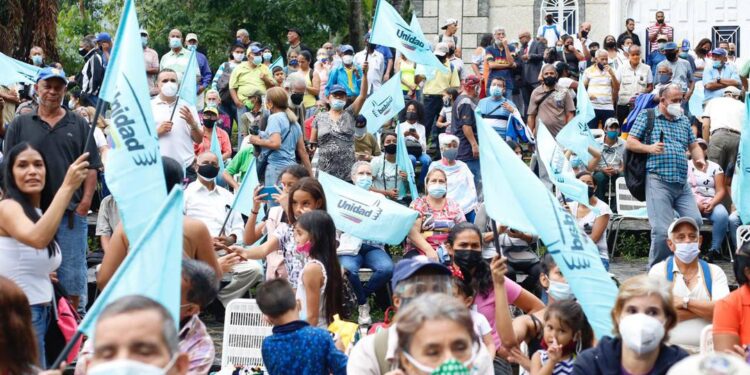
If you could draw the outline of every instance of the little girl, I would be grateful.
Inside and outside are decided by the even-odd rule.
[[[576,355],[581,351],[590,347],[593,336],[593,332],[579,304],[572,300],[555,301],[548,306],[545,315],[544,338],[541,349],[534,354],[531,361],[531,375],[537,375],[568,374],[572,373]]]
[[[301,215],[294,228],[294,235],[297,246],[296,251],[309,257],[299,276],[299,282],[296,292],[296,297],[301,307],[300,319],[305,320],[311,325],[325,328],[333,321],[332,316],[342,313],[342,274],[336,252],[336,232],[335,225],[332,219],[324,210],[312,210]]]
[[[470,284],[465,282],[459,268],[457,267],[451,267],[454,275],[453,281],[454,283],[454,294],[456,298],[464,303],[467,308],[469,308],[471,317],[474,325],[474,331],[481,338],[487,349],[491,358],[494,358],[496,350],[492,336],[492,330],[489,323],[485,317],[477,311],[474,305],[475,290]]]

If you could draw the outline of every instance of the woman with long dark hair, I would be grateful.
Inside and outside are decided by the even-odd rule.
[[[0,348],[4,348],[0,352],[0,374],[15,375],[22,375],[34,373],[38,370],[35,366],[39,357],[35,335],[32,325],[32,315],[29,305],[29,301],[24,291],[12,281],[7,278],[0,276],[0,323]]]
[[[4,198],[0,203],[0,276],[4,276],[19,285],[26,295],[31,307],[32,323],[37,338],[38,358],[41,366],[45,368],[45,354],[44,339],[48,326],[53,290],[49,275],[60,266],[62,256],[55,240],[55,235],[68,205],[88,173],[88,153],[84,153],[69,167],[62,185],[55,195],[46,212],[42,213],[40,207],[41,195],[46,183],[47,172],[46,168],[47,164],[41,152],[29,143],[23,142],[13,147],[6,157],[3,170],[4,184]]]
[[[299,282],[296,292],[296,296],[301,305],[301,318],[314,326],[327,327],[333,320],[333,315],[342,313],[342,291],[343,285],[341,269],[336,253],[337,246],[335,225],[332,219],[324,210],[313,210],[302,215],[294,228],[298,252],[309,255],[309,259],[300,273]]]

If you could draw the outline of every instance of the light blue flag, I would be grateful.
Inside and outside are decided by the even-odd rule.
[[[283,59],[280,55],[269,67],[269,71],[271,71],[277,66],[284,68],[283,67]]]
[[[418,197],[416,184],[415,181],[415,172],[406,147],[404,133],[397,130],[397,147],[396,160],[397,170],[403,171],[406,175],[410,193],[412,199],[416,199]],[[403,199],[406,193],[404,184],[399,184],[399,199]]]
[[[527,166],[488,125],[484,124],[478,112],[476,117],[479,140],[480,166],[483,178],[485,205],[489,216],[498,222],[520,231],[538,234],[574,292],[598,338],[611,334],[612,330],[611,312],[617,295],[617,288],[604,268],[596,245],[585,235],[581,233],[574,217],[560,205],[557,200]]]
[[[0,85],[4,85],[6,86],[18,83],[23,83],[34,84],[41,68],[19,61],[0,52]]]
[[[732,186],[733,199],[736,203],[742,222],[746,225],[750,225],[750,188],[750,95],[746,95],[745,101],[746,107],[745,121],[741,133],[736,165]]]
[[[198,66],[195,48],[190,54],[188,63],[182,78],[179,88],[178,96],[183,100],[194,106],[197,104],[197,87]]]
[[[595,118],[595,112],[589,96],[584,84],[578,84],[576,96],[577,100],[576,104],[577,106],[576,111],[576,115],[582,116],[583,121],[590,121]]]
[[[398,114],[405,106],[404,98],[401,88],[401,72],[398,72],[392,77],[376,91],[366,99],[359,113],[367,119],[367,130],[370,134],[378,132],[384,123]]]
[[[253,206],[253,202],[254,192],[259,183],[256,167],[256,157],[251,162],[249,167],[243,178],[241,183],[235,194],[233,205],[233,210],[241,213],[246,216],[250,216]]]
[[[553,183],[563,195],[589,207],[588,186],[584,183],[576,178],[569,161],[565,156],[563,150],[558,144],[544,125],[540,122],[537,132],[537,143],[540,158],[548,172],[551,180]]]
[[[587,148],[591,146],[597,149],[603,148],[600,143],[596,142],[588,126],[588,122],[592,120],[595,116],[594,110],[584,85],[579,83],[577,93],[577,104],[576,115],[563,128],[558,134],[556,138],[559,143],[566,148],[571,150],[588,165],[592,157]]]
[[[702,84],[700,85],[696,84],[688,103],[688,107],[690,114],[698,118],[703,114],[704,94],[704,88]]]
[[[324,172],[319,172],[318,179],[324,190],[327,202],[327,211],[332,217],[337,229],[361,239],[394,245],[402,242],[413,225],[417,217],[417,212],[390,200],[379,194],[368,191],[334,177]]]
[[[167,196],[164,175],[154,119],[151,111],[150,96],[147,82],[138,20],[135,7],[132,0],[127,0],[124,5],[117,36],[103,81],[99,96],[110,104],[111,114],[113,148],[108,153],[105,176],[108,187],[115,198],[127,237],[134,240],[140,238],[146,226],[154,215],[154,208],[161,206]]]
[[[176,325],[179,321],[181,274],[183,251],[183,211],[184,205],[182,188],[176,186],[155,214],[143,236],[132,242],[127,255],[82,321],[78,329],[89,337],[93,336],[97,319],[106,306],[119,298],[130,295],[139,295],[148,297],[162,304],[171,314]]]
[[[403,54],[409,60],[420,64],[433,66],[444,70],[448,70],[440,62],[433,53],[421,29],[416,29],[405,22],[398,12],[386,1],[382,0],[378,0],[373,21],[371,34],[369,39],[371,43],[394,48]]]
[[[218,132],[216,124],[212,129],[210,148],[210,151],[218,158],[219,172],[216,180],[219,185],[224,185],[222,176],[224,171],[225,167],[221,150],[221,145],[218,139]],[[204,127],[204,131],[206,130]]]

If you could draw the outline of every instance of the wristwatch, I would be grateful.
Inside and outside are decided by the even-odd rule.
[[[688,306],[690,299],[689,295],[682,298],[683,304],[682,308],[686,310],[688,309]]]

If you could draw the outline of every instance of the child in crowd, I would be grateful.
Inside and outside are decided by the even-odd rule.
[[[474,331],[481,339],[485,345],[491,358],[494,358],[496,350],[492,336],[492,330],[486,318],[476,310],[474,303],[474,298],[476,294],[475,290],[470,284],[465,282],[463,276],[458,268],[453,267],[454,276],[453,280],[454,286],[454,294],[457,299],[462,302],[469,308],[471,317],[474,325]]]
[[[328,331],[311,326],[300,318],[294,292],[291,285],[285,279],[273,279],[262,284],[258,287],[256,300],[261,311],[265,317],[273,326],[273,334],[262,341],[262,355],[264,364],[269,375],[282,374],[346,374],[347,357],[344,353],[337,349]]]
[[[578,353],[591,347],[593,332],[579,304],[572,300],[565,300],[555,302],[549,305],[545,314],[544,338],[542,348],[533,355],[531,362],[531,375],[547,375],[568,374],[572,373],[574,361]]]
[[[343,284],[341,269],[336,252],[337,245],[335,224],[332,219],[324,210],[314,210],[306,213],[301,216],[294,229],[297,251],[310,257],[299,275],[299,284],[295,294],[302,310],[301,317],[309,323],[323,328],[333,321],[333,315],[341,313]]]
[[[439,116],[436,122],[437,127],[446,129],[446,134],[452,134],[450,127],[452,120],[452,110],[453,102],[458,95],[458,91],[454,88],[450,88],[445,90],[443,94],[443,106],[439,112]]]

